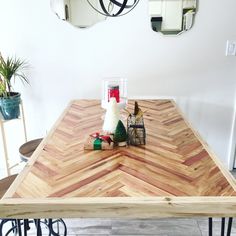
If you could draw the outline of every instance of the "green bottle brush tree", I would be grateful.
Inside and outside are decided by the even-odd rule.
[[[114,142],[119,146],[126,146],[127,144],[127,134],[126,129],[121,120],[119,120],[114,134]]]

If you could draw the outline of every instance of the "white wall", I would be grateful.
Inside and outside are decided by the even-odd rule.
[[[44,135],[69,101],[75,98],[100,98],[101,84],[102,78],[108,76],[125,76],[128,80],[129,96],[156,96],[174,96],[186,115],[226,165],[228,165],[229,149],[236,85],[236,57],[224,57],[226,39],[236,39],[236,0],[200,0],[194,28],[189,32],[177,37],[167,37],[152,31],[150,26],[148,12],[148,1],[141,1],[135,10],[126,16],[114,19],[110,19],[85,30],[77,29],[58,19],[50,10],[49,0],[0,0],[0,50],[5,54],[15,54],[28,60],[32,66],[29,76],[31,87],[24,87],[17,83],[17,88],[21,89],[24,99],[29,137],[32,138]]]

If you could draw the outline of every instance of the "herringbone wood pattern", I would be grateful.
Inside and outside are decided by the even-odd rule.
[[[83,145],[89,134],[101,130],[102,124],[102,116],[104,112],[101,108],[99,101],[91,100],[81,100],[72,102],[69,108],[40,153],[26,176],[17,188],[13,197],[111,197],[126,196],[130,197],[139,196],[228,196],[235,195],[234,190],[198,139],[179,113],[172,101],[168,100],[140,100],[139,105],[145,112],[144,116],[147,134],[147,145],[140,147],[125,147],[107,151],[84,151]],[[129,109],[134,109],[132,100],[129,104]]]

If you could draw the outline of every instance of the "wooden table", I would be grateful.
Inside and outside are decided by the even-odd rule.
[[[236,187],[234,178],[222,165],[206,144],[184,118],[174,101],[168,100],[139,100],[139,106],[146,111],[144,116],[147,134],[147,146],[137,147],[132,146],[116,148],[110,151],[84,151],[83,145],[88,135],[101,129],[103,122],[101,118],[104,113],[98,100],[80,100],[71,102],[50,132],[40,145],[27,165],[0,202],[0,218],[16,218],[91,217],[117,217],[140,218],[177,217],[206,216],[231,217],[236,216]],[[129,101],[128,109],[133,109],[133,101]]]

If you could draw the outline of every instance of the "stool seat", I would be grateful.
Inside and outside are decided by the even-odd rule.
[[[27,142],[20,146],[19,151],[21,160],[25,161],[26,163],[29,160],[33,153],[39,145],[41,143],[42,139],[43,138],[38,138],[40,139],[35,139]]]
[[[6,192],[17,176],[17,174],[15,174],[0,180],[0,200]]]

